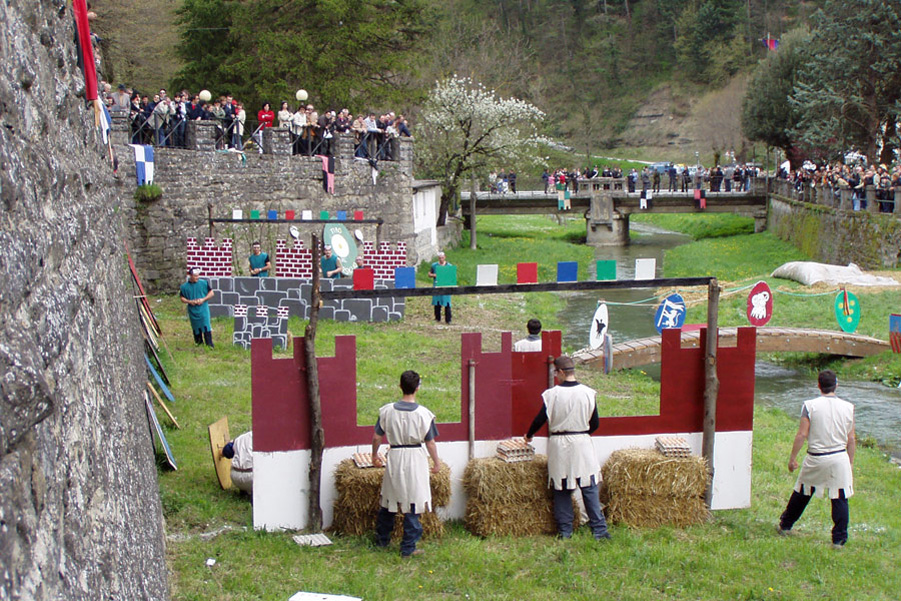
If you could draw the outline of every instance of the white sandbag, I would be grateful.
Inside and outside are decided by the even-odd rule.
[[[821,282],[833,285],[842,284],[864,286],[896,286],[900,284],[892,278],[877,276],[865,273],[855,264],[851,262],[848,266],[832,265],[813,262],[795,261],[783,264],[772,273],[771,277],[793,280],[808,286]]]

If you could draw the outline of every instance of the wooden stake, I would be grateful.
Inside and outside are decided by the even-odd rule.
[[[717,280],[713,278],[708,285],[708,304],[705,361],[704,414],[703,430],[702,453],[708,465],[708,485],[705,497],[706,507],[711,508],[713,492],[714,462],[714,444],[716,429],[716,407],[719,384],[717,373],[718,315],[719,288]]]
[[[315,352],[315,340],[319,309],[321,303],[320,286],[321,270],[319,240],[316,234],[312,234],[312,253],[313,271],[310,319],[305,329],[304,343],[307,377],[308,398],[310,403],[311,423],[311,453],[309,473],[310,485],[309,512],[309,531],[318,532],[322,530],[322,515],[320,503],[321,490],[320,486],[324,440],[318,372],[318,364]]]
[[[181,429],[180,426],[173,415],[167,407],[155,389],[152,385],[150,381],[147,381],[146,384],[159,404],[170,419],[177,429]]]

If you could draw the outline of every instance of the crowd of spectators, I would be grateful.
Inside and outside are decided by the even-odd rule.
[[[867,209],[867,188],[875,189],[875,199],[879,204],[879,212],[892,212],[894,208],[895,190],[901,190],[901,163],[892,166],[867,164],[859,162],[855,164],[844,164],[840,162],[819,165],[806,160],[800,169],[792,170],[784,164],[777,173],[777,178],[788,180],[798,192],[811,188],[824,188],[832,191],[836,199],[843,190],[850,190],[852,195],[852,208],[856,211]]]
[[[221,150],[234,149],[242,152],[247,144],[262,153],[262,131],[270,127],[279,127],[290,131],[293,154],[311,155],[332,155],[333,141],[337,133],[353,132],[355,140],[354,156],[376,160],[397,158],[397,138],[413,136],[403,115],[388,112],[378,116],[373,112],[355,117],[347,109],[318,112],[312,103],[302,103],[295,110],[286,102],[282,102],[277,113],[269,102],[265,102],[256,114],[255,127],[253,116],[248,117],[244,104],[227,93],[209,101],[202,100],[199,93],[192,94],[185,90],[177,92],[171,98],[163,88],[151,97],[120,84],[115,92],[107,82],[101,82],[100,90],[110,112],[128,113],[131,126],[131,143],[161,146],[185,147],[186,122],[196,120],[215,121],[218,132],[216,148]]]

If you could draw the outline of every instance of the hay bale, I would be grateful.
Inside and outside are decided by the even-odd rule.
[[[525,535],[554,534],[556,530],[552,508],[552,496],[547,484],[547,457],[537,454],[532,462],[508,463],[496,458],[475,459],[469,462],[464,473],[463,486],[468,495],[465,517],[465,525],[470,532],[479,536],[500,535]]]
[[[706,460],[699,457],[666,457],[656,450],[642,449],[627,449],[614,452],[602,468],[601,500],[606,504],[607,519],[613,523],[622,523],[637,527],[655,527],[663,525],[673,525],[679,527],[705,522],[710,516],[704,501],[708,476]]]
[[[357,468],[352,459],[340,461],[335,471],[335,481],[337,496],[334,506],[334,516],[331,530],[337,533],[360,536],[372,533],[374,529],[376,516],[379,510],[381,485],[385,468]],[[450,499],[450,468],[443,463],[438,474],[430,473],[430,485],[432,493],[433,506],[443,506],[448,504]],[[444,525],[434,512],[426,512],[421,515],[424,538],[443,536]],[[395,534],[402,532],[402,517],[398,514],[395,527]]]

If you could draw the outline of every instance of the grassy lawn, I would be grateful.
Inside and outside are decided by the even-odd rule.
[[[607,596],[616,599],[897,599],[901,584],[898,496],[901,474],[877,448],[859,448],[849,544],[841,553],[829,549],[829,503],[815,499],[797,528],[800,535],[783,540],[773,530],[795,478],[784,468],[797,422],[777,410],[756,408],[751,508],[716,513],[712,522],[692,528],[644,530],[612,525],[613,541],[599,546],[583,528],[568,543],[544,537],[482,539],[468,534],[460,524],[451,524],[444,538],[422,544],[427,556],[402,563],[394,545],[389,553],[374,549],[367,538],[333,537],[334,546],[315,549],[297,547],[289,534],[253,532],[250,498],[218,488],[209,455],[207,425],[227,414],[233,436],[250,428],[250,352],[230,346],[231,320],[214,320],[215,350],[194,347],[183,306],[172,296],[154,302],[173,358],[164,357],[178,402],[172,407],[183,429],[165,428],[180,470],[159,469],[160,490],[166,522],[172,598],[178,600],[283,600],[300,590],[357,596],[369,600],[413,599],[586,599]],[[320,322],[316,351],[326,357],[333,352],[335,335],[356,334],[358,349],[358,424],[371,424],[380,405],[395,399],[399,371],[414,368],[425,376],[420,400],[445,421],[459,417],[459,333],[481,331],[485,348],[498,349],[501,330],[522,336],[526,319],[537,315],[549,330],[559,325],[560,302],[553,293],[454,298],[454,325],[435,325],[428,297],[408,300],[404,322],[386,324]],[[579,261],[582,275],[594,259],[592,249],[570,243],[585,229],[579,220],[559,224],[552,219],[536,216],[521,218],[479,218],[479,250],[449,249],[448,259],[459,266],[461,283],[473,283],[476,263],[499,263],[502,282],[514,281],[515,273],[505,269],[519,261],[539,261],[541,282],[554,279],[553,264],[545,258]],[[709,268],[729,286],[751,283],[797,253],[766,235],[705,240],[674,249],[666,257],[666,276],[677,275],[716,253],[729,256]],[[606,376],[580,369],[580,379],[599,389],[603,415],[634,415],[657,412],[659,386],[637,369]],[[777,295],[776,319],[785,324],[829,327],[832,295],[820,297],[830,311],[820,310],[815,299]],[[890,307],[889,296],[860,294],[865,311],[861,330],[888,323],[876,305]],[[725,326],[742,323],[746,291],[723,299],[719,318]],[[288,325],[293,334],[302,335],[304,322],[292,318]],[[784,281],[769,281],[772,286],[802,292]],[[864,362],[845,362],[843,370],[857,370]],[[206,558],[218,560],[207,568]]]

